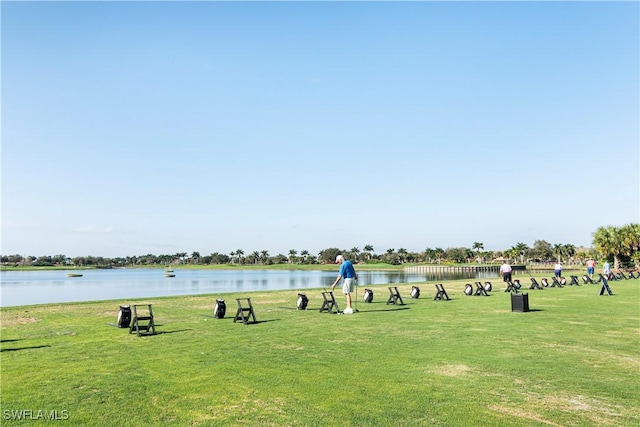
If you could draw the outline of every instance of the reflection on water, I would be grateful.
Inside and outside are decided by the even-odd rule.
[[[15,306],[35,304],[154,297],[178,295],[211,294],[243,291],[296,290],[329,288],[337,276],[337,271],[277,270],[176,270],[176,277],[166,278],[162,269],[113,269],[111,270],[80,270],[82,277],[68,278],[65,271],[0,271],[1,285],[0,306]],[[493,278],[498,277],[496,272],[416,273],[407,273],[399,271],[359,271],[359,286],[370,285],[411,283],[420,283],[460,279]]]

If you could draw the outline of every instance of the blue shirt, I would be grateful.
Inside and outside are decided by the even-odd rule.
[[[351,278],[355,278],[355,271],[353,266],[351,262],[345,259],[341,265],[339,273],[343,278],[347,279]]]

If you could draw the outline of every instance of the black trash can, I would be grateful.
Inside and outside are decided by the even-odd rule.
[[[511,293],[511,306],[513,312],[528,312],[529,308],[528,293]]]

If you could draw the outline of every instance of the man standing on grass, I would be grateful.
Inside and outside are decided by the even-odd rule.
[[[343,292],[345,295],[347,308],[342,312],[345,314],[353,314],[351,294],[354,289],[355,281],[357,281],[357,275],[351,262],[344,259],[343,255],[338,255],[335,262],[341,264],[339,274],[331,287],[332,291],[334,291],[336,286],[342,278],[343,280]]]
[[[500,272],[503,278],[504,283],[505,282],[511,282],[512,278],[512,269],[510,265],[505,260],[501,267],[500,268]]]
[[[562,270],[562,264],[559,262],[557,262],[554,267],[554,274],[557,279],[559,279],[561,278]]]
[[[604,264],[603,265],[603,274],[606,279],[610,279],[611,271],[609,262],[605,260]]]
[[[594,274],[596,264],[592,257],[586,262],[587,268],[587,273],[588,277],[592,279]]]

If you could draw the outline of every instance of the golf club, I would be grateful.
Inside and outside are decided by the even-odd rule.
[[[358,308],[358,281],[356,277],[355,282],[356,293],[355,306],[355,312],[359,312]]]
[[[525,270],[526,270],[530,277],[530,279],[533,279],[533,277],[530,270],[525,266]],[[533,281],[532,282],[533,284]]]

